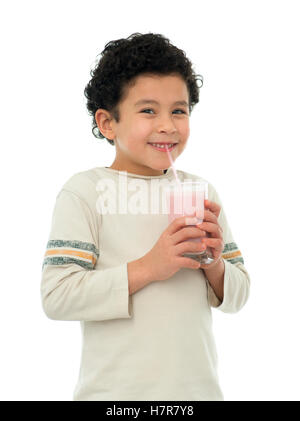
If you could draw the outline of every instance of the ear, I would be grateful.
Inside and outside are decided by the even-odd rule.
[[[99,130],[104,137],[113,141],[115,134],[113,128],[113,120],[110,114],[107,110],[99,108],[96,112],[95,115],[95,120]]]

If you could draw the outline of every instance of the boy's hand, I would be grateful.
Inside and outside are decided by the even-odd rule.
[[[205,245],[211,249],[214,260],[211,264],[201,264],[201,269],[209,269],[216,265],[221,258],[224,247],[223,236],[223,232],[222,227],[218,224],[218,219],[221,209],[221,207],[216,203],[211,201],[205,200],[205,206],[208,210],[204,210],[204,218],[202,223],[197,225],[198,229],[204,230],[209,233],[207,237],[203,238],[202,241]]]
[[[200,265],[197,261],[191,258],[180,256],[184,253],[202,251],[207,247],[199,242],[187,241],[183,241],[192,238],[205,236],[206,232],[201,230],[195,226],[187,226],[186,215],[173,220],[162,234],[151,250],[145,255],[142,258],[144,268],[151,281],[158,281],[168,279],[182,268],[199,269]]]

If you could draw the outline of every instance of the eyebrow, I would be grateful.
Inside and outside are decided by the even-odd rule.
[[[158,104],[160,103],[154,100],[148,99],[141,99],[143,100],[139,100],[137,103],[133,104],[136,106],[144,104],[152,103],[154,104]],[[172,104],[174,105],[183,105],[188,107],[188,103],[184,100],[180,100],[182,101],[177,101]]]

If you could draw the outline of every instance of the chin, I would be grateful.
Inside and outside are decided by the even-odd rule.
[[[162,166],[164,167],[158,166],[149,166],[149,168],[150,168],[157,171],[161,171],[166,169],[170,166]]]

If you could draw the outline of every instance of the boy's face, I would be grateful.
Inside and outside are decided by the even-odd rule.
[[[178,101],[184,101],[188,104],[189,98],[186,83],[178,76],[141,75],[137,77],[135,85],[128,88],[127,97],[119,104],[120,118],[119,124],[114,120],[106,110],[98,109],[94,117],[102,134],[110,139],[114,139],[116,150],[115,160],[110,168],[142,175],[163,175],[163,170],[170,167],[170,163],[167,152],[158,150],[149,144],[162,142],[177,143],[174,149],[170,151],[173,161],[184,151],[189,135],[189,105],[175,104]],[[157,101],[157,103],[146,103],[138,105],[136,103],[144,99]]]

